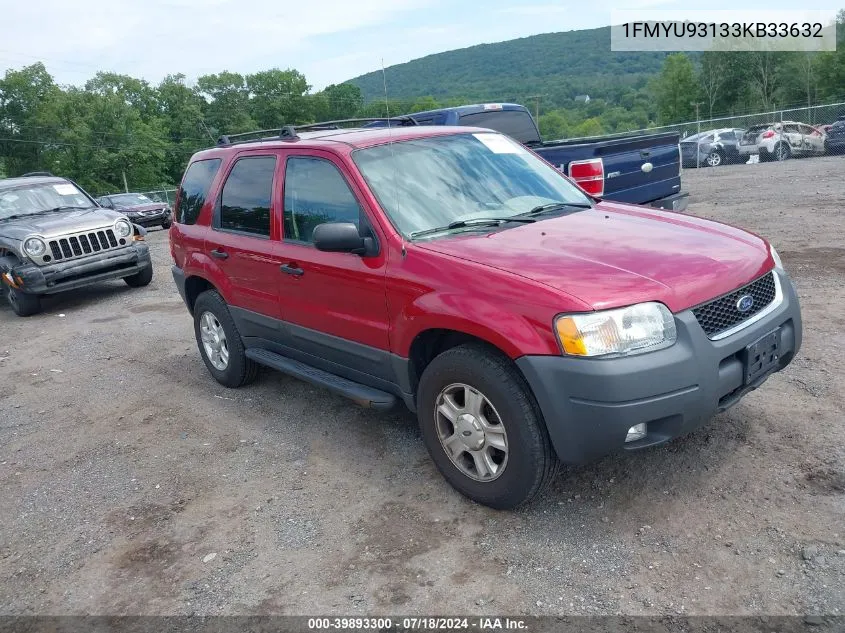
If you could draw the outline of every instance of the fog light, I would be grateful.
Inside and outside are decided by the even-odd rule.
[[[647,433],[647,423],[640,423],[629,428],[626,437],[625,442],[627,443],[637,441],[645,437]]]

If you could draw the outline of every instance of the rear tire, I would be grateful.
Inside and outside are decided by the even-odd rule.
[[[417,393],[418,417],[423,440],[435,464],[447,481],[462,494],[479,503],[498,509],[512,509],[529,501],[546,488],[556,472],[558,463],[539,409],[522,375],[509,359],[485,346],[478,344],[467,344],[449,349],[432,360],[422,374]]]
[[[22,292],[19,290],[11,287],[7,287],[7,299],[9,303],[16,315],[23,317],[31,316],[41,312],[40,296]]]
[[[205,364],[212,376],[221,384],[230,388],[236,388],[254,381],[258,372],[258,364],[246,357],[243,342],[224,300],[216,291],[209,290],[200,294],[194,305],[194,318],[195,334],[199,350]]]
[[[791,156],[791,149],[787,143],[781,141],[775,146],[774,151],[774,159],[778,161],[783,161],[788,160]]]
[[[135,274],[124,278],[126,284],[131,287],[141,287],[146,286],[152,281],[153,275],[153,268],[151,262],[147,267]]]

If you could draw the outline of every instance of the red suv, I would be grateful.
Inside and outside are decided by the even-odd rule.
[[[254,380],[259,364],[283,371],[379,410],[401,401],[417,414],[424,442],[441,473],[461,493],[491,507],[512,508],[535,496],[551,478],[558,462],[580,463],[619,449],[634,450],[659,444],[692,430],[785,367],[799,350],[802,331],[798,299],[775,251],[765,240],[737,228],[680,214],[592,198],[528,149],[500,134],[473,128],[405,126],[367,129],[283,129],[280,135],[246,142],[223,137],[217,147],[197,153],[189,163],[180,189],[171,236],[174,280],[194,319],[198,348],[210,373],[223,385],[234,388]]]

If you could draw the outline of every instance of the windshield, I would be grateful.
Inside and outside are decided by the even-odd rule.
[[[16,187],[10,189],[0,190],[0,220],[15,216],[33,215],[60,208],[95,208],[86,195],[70,182],[32,184]]]
[[[123,205],[136,205],[153,203],[153,201],[144,194],[120,194],[118,195],[114,195],[109,197],[113,203]]]
[[[493,132],[432,137],[394,143],[354,151],[353,159],[373,192],[397,229],[406,236],[461,221],[490,217],[505,218],[527,213],[540,206],[554,203],[590,205],[590,198],[561,174],[516,142],[502,135]]]

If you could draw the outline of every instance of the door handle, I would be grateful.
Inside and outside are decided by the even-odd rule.
[[[304,275],[304,270],[298,267],[294,264],[286,264],[280,266],[280,270],[285,273],[294,276],[298,277]]]
[[[227,259],[229,255],[226,252],[219,249],[215,249],[210,251],[210,255],[214,258],[219,259]]]

